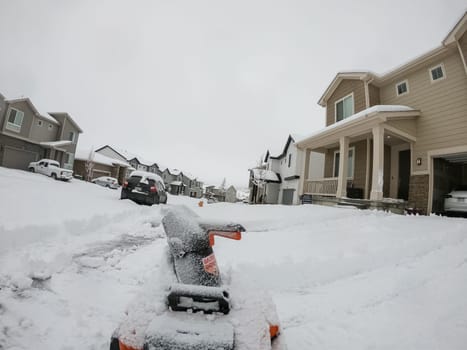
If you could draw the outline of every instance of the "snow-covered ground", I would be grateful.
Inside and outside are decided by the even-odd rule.
[[[277,306],[289,349],[465,349],[467,338],[467,220],[458,218],[399,216],[381,212],[307,205],[291,207],[219,203],[197,207],[198,200],[182,197],[169,197],[169,205],[185,204],[207,219],[224,219],[241,223],[248,229],[241,241],[217,239],[215,249],[219,266],[232,285],[263,288],[270,292]],[[166,244],[161,222],[161,206],[143,207],[130,202],[118,200],[120,192],[75,180],[70,183],[57,182],[45,176],[0,168],[0,349],[108,349],[109,337],[121,319],[126,307],[142,289],[146,281],[161,273],[161,256]]]

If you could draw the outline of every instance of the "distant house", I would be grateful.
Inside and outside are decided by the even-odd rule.
[[[203,183],[199,181],[196,177],[191,174],[187,172],[183,171],[182,174],[182,181],[184,185],[184,193],[182,193],[191,197],[200,198],[201,198],[203,194],[203,188],[202,190]]]
[[[27,170],[28,163],[44,158],[57,160],[63,168],[72,169],[79,135],[83,131],[69,114],[64,112],[56,113],[40,113],[33,104],[29,98],[23,98],[7,100],[0,93],[0,166]]]
[[[225,195],[225,201],[228,202],[233,203],[237,202],[237,191],[235,187],[233,186],[231,186],[226,190]]]
[[[206,186],[204,196],[209,199],[210,198],[212,198],[218,201],[219,202],[225,202],[225,190],[220,188],[213,185],[209,185],[211,186]]]
[[[182,176],[182,172],[178,169],[174,169],[166,168],[162,173],[162,177],[164,181],[166,189],[168,192],[174,195],[184,195],[186,186],[183,182]]]
[[[114,148],[109,145],[106,145],[96,150],[96,153],[99,153],[111,158],[116,159],[127,162],[130,166],[128,169],[129,172],[136,170],[146,171],[161,175],[162,171],[160,170],[159,165],[155,162],[146,160],[141,157],[124,150]],[[130,176],[128,172],[127,177]]]
[[[90,150],[78,150],[76,153],[74,165],[74,173],[80,176],[84,179],[90,181],[98,177],[105,176],[115,177],[121,185],[127,177],[128,169],[131,169],[130,164],[125,161],[109,157],[102,154],[94,152]]]

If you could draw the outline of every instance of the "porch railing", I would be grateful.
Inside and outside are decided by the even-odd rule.
[[[335,196],[337,192],[337,188],[338,180],[337,178],[325,178],[321,179],[305,180],[305,187],[304,192],[308,194],[315,194]]]

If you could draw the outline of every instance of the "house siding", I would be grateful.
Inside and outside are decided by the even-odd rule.
[[[6,134],[12,135],[13,136],[17,136],[25,138],[29,138],[31,128],[34,118],[34,113],[31,109],[27,102],[21,101],[22,102],[8,103],[6,110],[5,120],[2,131]],[[9,112],[10,108],[14,108],[23,111],[24,115],[21,127],[19,132],[12,131],[8,129],[6,129]]]
[[[380,89],[382,104],[395,104],[406,105],[421,111],[421,116],[416,120],[417,140],[413,145],[412,166],[413,171],[428,171],[427,151],[463,145],[467,145],[467,81],[465,71],[458,50],[450,50],[447,54],[427,63],[414,72],[407,75],[393,80]],[[445,79],[434,82],[430,82],[429,69],[439,63],[443,63],[446,75]],[[407,79],[409,83],[409,93],[402,96],[396,96],[395,83],[403,79]],[[415,165],[416,158],[421,158],[422,162],[420,166]]]
[[[327,102],[326,115],[326,126],[328,126],[335,123],[335,102],[353,92],[354,96],[354,113],[358,113],[366,108],[365,95],[365,90],[363,81],[359,80],[346,79],[342,81],[330,97]]]
[[[34,119],[31,127],[30,138],[31,139],[37,142],[49,141],[53,141],[57,140],[57,136],[59,128],[57,125],[45,120],[41,118],[34,117]],[[38,124],[38,120],[42,121],[42,125],[40,127]],[[51,128],[48,126],[51,125]]]
[[[369,97],[370,107],[375,105],[379,105],[381,104],[380,99],[380,89],[374,85],[373,84],[369,84],[368,89],[369,87]]]

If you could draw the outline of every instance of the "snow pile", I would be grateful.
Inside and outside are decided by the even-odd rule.
[[[232,307],[229,317],[241,339],[267,339],[262,322],[251,316],[249,303],[268,311],[269,300],[259,290],[267,291],[276,305],[281,327],[289,349],[464,349],[467,339],[467,227],[466,219],[416,216],[400,216],[382,212],[305,205],[293,207],[274,205],[253,206],[242,204],[219,203],[198,208],[198,199],[170,196],[168,204],[186,204],[204,221],[221,220],[241,223],[247,230],[240,241],[218,238],[214,247],[223,282],[228,285]],[[57,182],[44,176],[0,168],[0,339],[0,349],[108,349],[111,334],[125,319],[136,335],[142,335],[155,314],[162,315],[167,307],[164,300],[170,285],[175,282],[164,260],[167,243],[161,223],[163,206],[141,207],[130,201],[120,201],[116,191],[74,180],[70,183]],[[258,349],[260,345],[237,340],[246,349]]]

